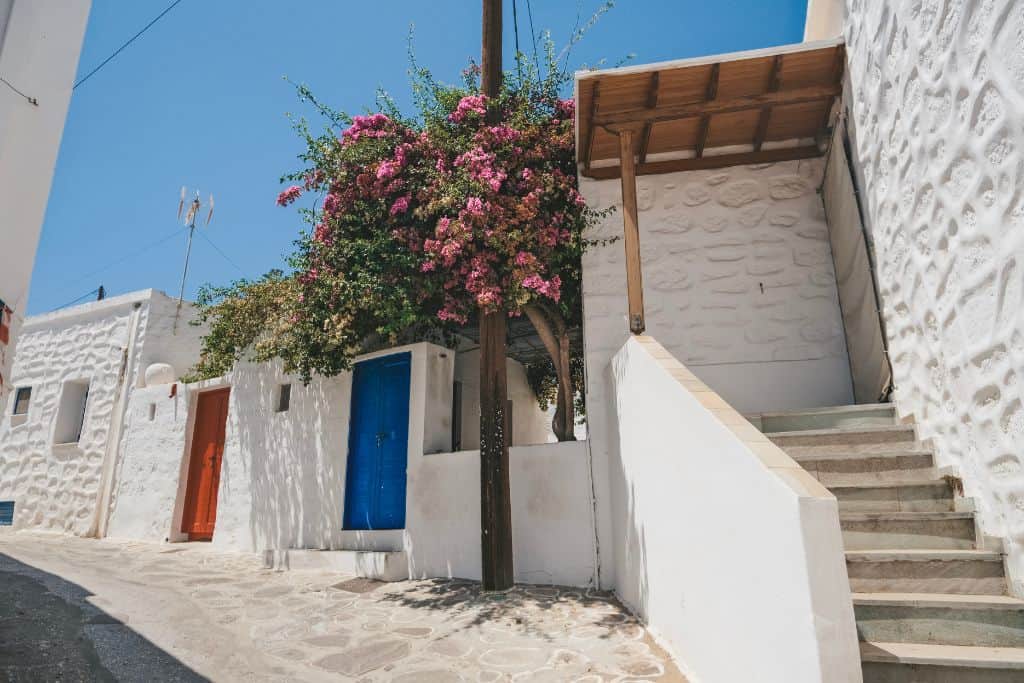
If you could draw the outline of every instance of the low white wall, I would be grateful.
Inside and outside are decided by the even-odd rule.
[[[515,580],[524,583],[591,586],[596,584],[595,541],[587,443],[581,441],[510,448],[510,466]],[[407,541],[411,577],[455,577],[479,580],[481,575],[479,450],[426,456],[415,475],[409,477],[410,501]]]
[[[189,406],[194,403],[187,386],[179,384],[173,397],[171,393],[171,384],[134,389],[126,417],[123,448],[116,470],[116,486],[112,501],[107,533],[110,537],[158,542],[172,540],[179,536],[173,532],[173,523],[179,502],[179,488],[184,474],[183,459],[190,420]]]
[[[752,681],[784,683],[861,680],[858,646],[835,498],[651,338],[630,338],[609,365],[619,432],[611,472],[611,498],[618,594],[664,639],[699,681]]]
[[[507,359],[506,364],[508,398],[513,403],[512,420],[513,424],[511,445],[515,446],[547,443],[556,441],[551,426],[552,416],[541,410],[534,394],[528,383],[524,366],[513,359]],[[461,431],[462,447],[468,449],[480,446],[479,349],[458,352],[455,363],[455,380],[462,383],[462,427]]]

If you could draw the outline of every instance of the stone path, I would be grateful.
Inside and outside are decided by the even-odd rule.
[[[504,594],[482,594],[476,583],[454,580],[412,581],[384,584],[326,572],[277,572],[261,569],[255,556],[220,553],[203,544],[157,545],[103,541],[22,532],[0,534],[0,574],[34,581],[85,615],[83,634],[90,640],[104,674],[119,680],[311,681],[467,682],[574,681],[581,683],[641,681],[686,682],[675,666],[639,623],[607,593],[556,587],[524,586]],[[17,610],[0,610],[0,640],[18,640]],[[8,680],[29,680],[9,669]],[[92,661],[88,651],[80,661]]]

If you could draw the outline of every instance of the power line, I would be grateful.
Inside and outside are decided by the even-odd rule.
[[[180,0],[175,0],[170,5],[108,57],[85,76],[77,81],[73,86],[73,91],[101,69],[144,33],[177,5],[182,1]]]
[[[0,76],[0,81],[6,85],[13,91],[22,97],[31,104],[38,107],[38,100],[35,98],[27,95],[12,84],[4,78]]]
[[[519,40],[517,5],[516,0],[513,0],[513,12],[514,34],[514,38],[516,57],[516,63],[517,73],[520,81],[522,80],[521,65],[521,56]]]
[[[230,264],[235,268],[245,277],[246,272],[210,239],[202,232],[198,232],[208,244],[212,247]]]
[[[537,43],[537,35],[534,27],[532,13],[532,8],[530,0],[526,0],[529,22],[533,45],[533,54],[536,70],[537,68],[538,78],[540,77],[540,70],[538,58]]]
[[[113,267],[130,259],[135,258],[172,239],[180,234],[183,228],[176,228],[175,231],[165,236],[159,240],[127,254],[97,269],[65,283],[61,291],[65,291],[72,286],[82,281],[95,276]]]
[[[70,306],[90,296],[99,292],[102,286],[96,288],[69,302],[57,307],[51,310],[55,311],[62,309]]]

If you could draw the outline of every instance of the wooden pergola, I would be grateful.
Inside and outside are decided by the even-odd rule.
[[[846,54],[841,39],[626,68],[576,73],[578,163],[581,175],[596,179],[621,178],[630,329],[638,334],[645,330],[636,195],[636,176],[800,159],[821,155],[835,100],[841,93]]]

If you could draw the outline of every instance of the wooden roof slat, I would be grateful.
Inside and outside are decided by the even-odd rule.
[[[659,86],[660,76],[658,71],[652,72],[647,99],[647,108],[652,110],[657,107],[659,96]],[[650,141],[652,122],[647,122],[644,126],[641,136],[639,152],[639,159],[640,163],[645,163]]]
[[[620,163],[618,132],[629,127],[639,168],[663,168],[650,165],[649,160],[667,154],[699,160],[710,155],[716,157],[727,151],[722,147],[753,150],[756,155],[774,151],[768,143],[784,142],[787,147],[817,140],[820,145],[835,98],[841,94],[845,52],[841,39],[733,54],[577,75],[577,109],[581,168],[603,167],[607,162]],[[604,176],[610,171],[597,169]]]
[[[740,153],[708,156],[699,159],[690,158],[648,162],[644,164],[636,165],[635,174],[639,176],[682,171],[703,170],[734,166],[804,159],[818,156],[822,154],[816,144],[803,146]],[[616,165],[607,167],[595,167],[586,173],[587,177],[603,180],[620,178],[620,169]]]
[[[702,158],[704,151],[708,138],[711,118],[709,114],[703,114],[701,118],[700,128],[697,144],[695,150],[695,158]],[[705,93],[705,100],[709,102],[714,100],[717,96],[720,65],[716,63],[713,67],[709,76]]]
[[[767,106],[761,110],[753,142],[753,148],[755,152],[760,151],[766,136],[772,112],[772,106]],[[773,64],[768,86],[768,92],[777,92],[780,88],[781,79],[780,77],[783,64],[783,55],[776,55]]]
[[[760,94],[729,99],[716,99],[710,102],[705,101],[671,106],[660,107],[653,111],[642,110],[611,113],[606,113],[594,117],[591,125],[609,126],[618,125],[641,124],[648,121],[655,122],[706,114],[713,115],[746,110],[759,109],[766,106],[784,105],[823,100],[834,97],[842,91],[839,85],[822,85]]]

